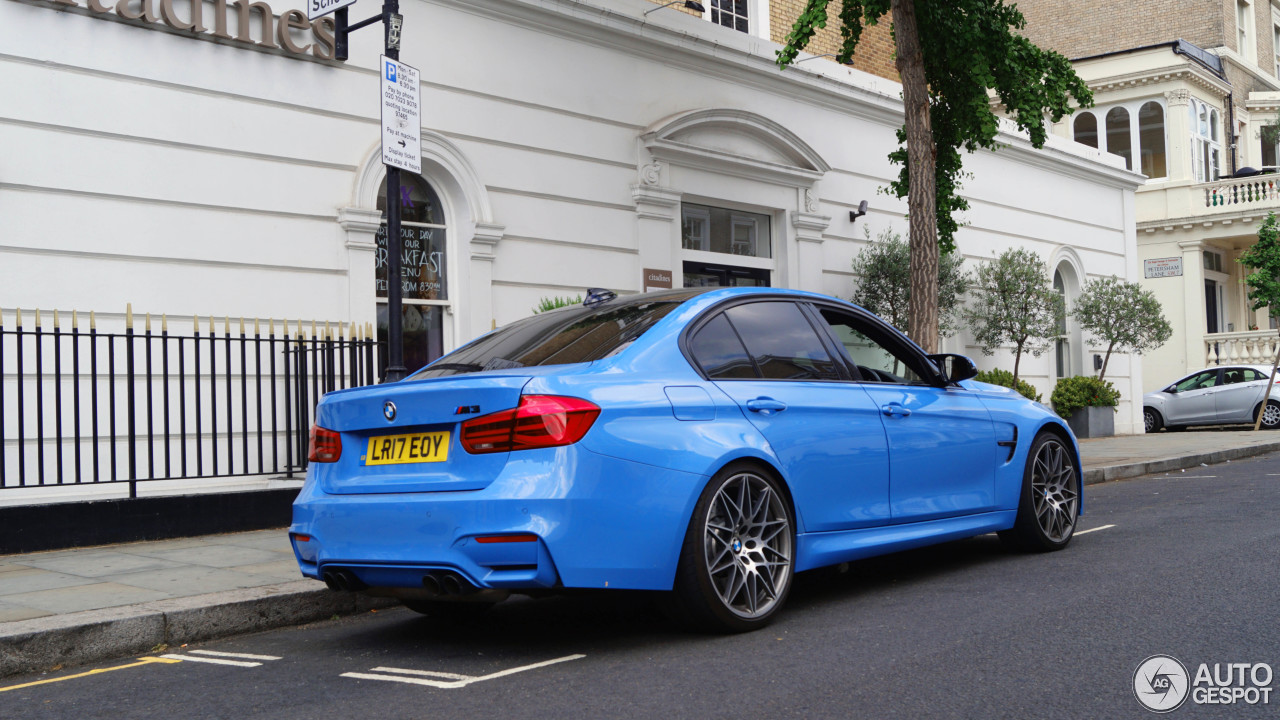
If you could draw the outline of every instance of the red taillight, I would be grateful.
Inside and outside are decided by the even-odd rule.
[[[519,407],[468,420],[461,425],[461,443],[468,452],[476,454],[561,446],[576,443],[585,435],[600,412],[599,407],[583,399],[557,396],[527,395],[521,397]]]
[[[310,450],[309,461],[322,463],[335,462],[341,457],[341,445],[340,434],[334,431],[326,429],[317,425],[313,425],[310,435]]]

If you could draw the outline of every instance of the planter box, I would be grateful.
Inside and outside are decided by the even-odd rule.
[[[1086,407],[1075,411],[1068,420],[1068,424],[1075,435],[1079,438],[1109,437],[1114,435],[1114,423],[1115,409],[1111,407]]]

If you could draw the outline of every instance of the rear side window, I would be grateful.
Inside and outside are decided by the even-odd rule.
[[[755,368],[742,343],[724,315],[720,314],[703,326],[689,343],[689,349],[695,360],[710,379],[754,379],[758,377]]]
[[[1244,369],[1244,375],[1245,381],[1249,382],[1269,379],[1269,375],[1265,375],[1253,369]]]
[[[700,291],[677,291],[651,295],[638,296],[634,299],[622,298],[591,307],[578,306],[551,311],[518,321],[482,337],[444,357],[412,376],[416,379],[446,376],[478,371],[588,362],[609,357],[623,351],[646,331],[682,303]]]
[[[836,365],[813,327],[794,303],[782,301],[770,301],[745,304],[732,307],[724,312],[737,331],[764,378],[787,380],[840,380]]]

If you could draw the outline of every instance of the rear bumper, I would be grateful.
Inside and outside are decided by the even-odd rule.
[[[496,480],[483,489],[468,491],[333,495],[322,493],[311,475],[295,502],[290,533],[302,574],[319,579],[326,569],[346,568],[370,587],[420,588],[423,574],[436,570],[455,570],[479,588],[522,589],[557,587],[665,590],[672,587],[680,549],[692,509],[708,478],[703,476],[600,455],[579,445],[514,453]],[[479,544],[477,536],[533,534],[537,541]]]

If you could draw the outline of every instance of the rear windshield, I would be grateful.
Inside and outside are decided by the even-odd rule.
[[[619,298],[590,307],[572,306],[536,315],[505,326],[443,357],[438,361],[414,374],[414,380],[488,370],[588,362],[612,356],[622,351],[662,318],[686,300],[704,291],[696,289],[655,293]]]

